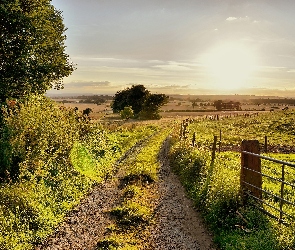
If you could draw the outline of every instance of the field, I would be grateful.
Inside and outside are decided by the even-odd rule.
[[[239,114],[247,112],[263,112],[264,109],[267,113],[272,109],[278,111],[285,107],[285,105],[276,103],[272,104],[262,104],[258,106],[245,99],[241,104],[242,111],[236,111],[235,110],[229,111],[217,111],[213,105],[214,99],[212,98],[206,101],[197,102],[195,107],[192,106],[192,101],[187,100],[183,99],[175,100],[171,100],[161,108],[160,114],[163,118],[167,118],[171,119],[183,117],[202,117],[208,115],[217,114],[222,115]],[[68,99],[62,98],[55,98],[54,101],[63,106],[72,108],[77,107],[81,112],[87,108],[93,109],[90,115],[91,119],[119,119],[119,115],[114,115],[111,108],[111,100],[107,100],[105,103],[98,105],[91,103],[80,103],[81,99],[69,98]],[[295,106],[291,105],[287,105],[289,109],[295,109]],[[221,98],[219,95],[214,98]],[[227,98],[233,98],[232,96]]]
[[[203,215],[208,226],[214,234],[214,241],[220,249],[251,249],[255,250],[274,249],[295,249],[294,224],[290,219],[290,226],[286,227],[279,224],[256,209],[251,204],[244,206],[239,192],[240,158],[239,147],[242,139],[258,139],[263,147],[264,137],[268,136],[269,151],[266,155],[288,161],[295,161],[294,147],[295,123],[295,113],[291,110],[285,111],[263,112],[250,116],[234,116],[222,117],[218,120],[212,120],[203,116],[196,119],[188,119],[185,137],[180,137],[181,117],[169,117],[156,121],[124,121],[112,114],[90,121],[79,114],[67,109],[60,109],[55,103],[43,98],[35,98],[17,110],[11,111],[5,120],[6,131],[0,142],[2,149],[2,166],[7,166],[1,174],[8,180],[2,182],[0,188],[0,226],[1,230],[0,243],[1,249],[33,249],[34,245],[41,243],[63,219],[66,214],[95,186],[114,176],[118,171],[123,174],[122,179],[126,185],[123,193],[122,202],[110,212],[115,218],[114,225],[110,225],[111,234],[96,244],[100,246],[126,246],[140,244],[140,234],[142,226],[150,223],[154,208],[147,202],[151,196],[149,183],[157,182],[159,163],[157,157],[163,142],[170,135],[171,148],[169,154],[171,166],[178,175],[189,195]],[[216,155],[215,162],[211,161],[213,136],[220,136],[220,131],[222,136],[220,150]],[[264,188],[279,193],[279,187],[264,178]],[[276,166],[266,164],[264,172],[271,173],[280,178]],[[287,182],[295,183],[294,170],[288,170],[286,177]],[[110,106],[92,104],[97,112],[103,112]],[[294,191],[291,187],[285,197],[294,201]],[[67,103],[65,105],[80,105],[79,110],[91,106],[80,103]],[[294,208],[285,206],[287,212],[294,215]],[[279,202],[273,198],[270,203],[277,206]],[[196,137],[195,145],[191,146],[194,132]],[[176,107],[169,103],[167,108]],[[130,231],[126,234],[126,225]],[[15,172],[15,165],[20,168]]]

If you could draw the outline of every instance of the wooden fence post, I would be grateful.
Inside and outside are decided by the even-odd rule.
[[[196,133],[194,131],[192,141],[192,145],[194,148],[195,145]]]
[[[268,149],[267,136],[265,136],[264,145],[264,152],[267,153]]]
[[[261,159],[255,156],[242,153],[241,154],[241,165],[240,184],[242,192],[244,192],[244,190],[249,190],[253,196],[257,197],[258,199],[262,199],[262,186],[261,163]],[[242,143],[241,148],[241,152],[243,151],[252,152],[250,153],[260,154],[260,150],[259,141],[257,140],[243,140]]]
[[[211,162],[213,163],[215,159],[216,150],[217,142],[217,136],[214,136],[214,139],[212,151],[212,157]]]

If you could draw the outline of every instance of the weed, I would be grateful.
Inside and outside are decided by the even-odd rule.
[[[98,250],[114,250],[118,249],[119,245],[120,246],[118,242],[114,239],[111,238],[109,239],[102,240],[97,243],[96,248]]]
[[[110,214],[116,218],[116,220],[117,224],[125,229],[127,229],[133,227],[140,227],[148,224],[150,220],[151,214],[151,213],[148,208],[145,207],[133,202],[127,202],[127,204],[123,206],[120,206],[115,208],[110,211]]]
[[[129,185],[131,186],[127,186],[124,192],[123,197],[125,199],[131,199],[140,194],[141,192],[140,188],[134,185]]]

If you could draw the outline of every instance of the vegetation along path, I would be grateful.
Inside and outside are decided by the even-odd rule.
[[[165,140],[163,144],[158,157],[161,167],[158,172],[158,181],[150,185],[149,190],[158,195],[152,196],[154,200],[149,201],[154,206],[153,215],[153,222],[148,226],[139,232],[142,245],[138,245],[131,249],[180,249],[209,250],[214,249],[212,238],[203,224],[201,217],[195,210],[191,201],[186,197],[185,192],[178,179],[170,170],[168,158],[169,140]],[[110,244],[100,248],[96,244],[108,234],[110,230],[107,226],[112,224],[112,218],[109,212],[113,208],[119,205],[122,201],[123,192],[121,180],[124,175],[124,172],[121,167],[114,177],[95,187],[89,195],[67,216],[65,220],[55,232],[42,246],[35,247],[38,249],[130,249]],[[130,157],[134,157],[138,153],[135,151],[123,161],[128,161]]]

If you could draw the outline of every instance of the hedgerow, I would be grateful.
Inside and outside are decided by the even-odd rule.
[[[100,125],[88,123],[88,119],[74,110],[57,106],[54,102],[43,96],[32,96],[23,102],[10,102],[2,107],[0,147],[0,174],[1,178],[0,187],[0,249],[33,249],[35,244],[42,242],[64,218],[65,214],[75,206],[92,187],[95,183],[100,182],[111,175],[114,168],[114,163],[131,147],[137,142],[157,130],[156,126],[148,126],[125,128],[121,126],[111,131]]]

